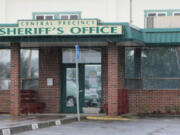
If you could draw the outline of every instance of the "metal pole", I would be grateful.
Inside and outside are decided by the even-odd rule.
[[[78,59],[79,61],[78,57],[79,53],[78,55],[79,51],[78,53],[79,50],[77,49],[78,47],[78,45],[74,46],[76,47],[76,85],[77,87],[76,94],[77,92],[76,99],[77,113],[77,117],[79,122],[80,121],[80,117],[79,104],[79,74],[78,69],[79,71],[78,64]]]
[[[132,0],[130,0],[130,23],[131,25],[133,21],[132,18]]]

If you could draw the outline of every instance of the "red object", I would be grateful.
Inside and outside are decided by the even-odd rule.
[[[21,112],[22,114],[35,113],[43,113],[45,109],[46,106],[45,103],[41,102],[38,102],[38,93],[36,91],[32,90],[21,90]]]
[[[128,90],[124,89],[119,89],[118,92],[119,93],[118,98],[118,110],[119,114],[124,114],[129,112],[128,99]]]

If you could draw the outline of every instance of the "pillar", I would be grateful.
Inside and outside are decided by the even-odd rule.
[[[16,116],[20,115],[20,44],[18,43],[11,43],[11,61],[10,76],[11,80],[10,93],[10,111],[11,115]]]
[[[108,84],[107,86],[108,82],[107,84],[108,77],[107,70],[108,70],[107,63],[107,47],[104,47],[102,50],[102,91],[103,89],[102,93],[103,97],[102,95],[103,98],[102,103],[103,111],[107,113],[108,113],[108,105],[107,107],[108,103],[108,94],[107,96],[108,88]]]
[[[141,76],[141,50],[142,52],[141,48],[135,48],[134,55],[134,78],[136,79],[134,84],[136,89],[142,89],[143,86]]]
[[[108,54],[107,58],[108,62],[107,61],[108,68],[107,75],[108,73],[108,78],[107,83],[108,81],[108,93],[107,91],[108,95],[108,115],[118,115],[118,48],[116,44],[114,43],[109,43],[107,48],[108,50]]]

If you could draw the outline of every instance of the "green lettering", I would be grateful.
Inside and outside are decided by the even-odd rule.
[[[0,35],[5,35],[6,34],[5,29],[6,28],[0,28]]]
[[[117,33],[117,27],[111,27],[111,33]]]
[[[101,30],[102,33],[108,34],[109,32],[105,30],[109,29],[109,27],[102,27]]]
[[[63,34],[64,32],[63,27],[58,27],[57,29],[58,33],[56,34]]]
[[[23,35],[24,33],[24,28],[18,28],[18,35]]]
[[[30,28],[25,28],[25,35],[32,35],[32,29]]]
[[[79,34],[81,31],[82,30],[78,27],[72,27],[70,31],[71,31],[71,33],[75,34]]]
[[[10,35],[16,35],[16,28],[12,28],[11,30],[11,28],[7,28],[7,34]]]
[[[82,30],[83,34],[86,34],[87,31],[89,31],[88,27],[83,27]]]

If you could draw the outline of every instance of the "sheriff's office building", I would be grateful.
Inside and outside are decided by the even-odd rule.
[[[0,113],[9,113],[12,115],[16,115],[32,113],[76,113],[76,94],[77,92],[75,63],[76,59],[75,45],[80,45],[78,65],[79,69],[78,73],[79,77],[79,95],[80,109],[81,113],[105,113],[109,115],[117,115],[125,113],[166,113],[169,108],[175,108],[180,106],[180,28],[165,28],[141,29],[133,26],[128,23],[107,23],[97,19],[85,18],[81,18],[81,12],[57,12],[49,13],[33,12],[33,20],[20,20],[15,24],[1,24],[0,29]],[[169,111],[177,111],[177,109],[172,109]]]

